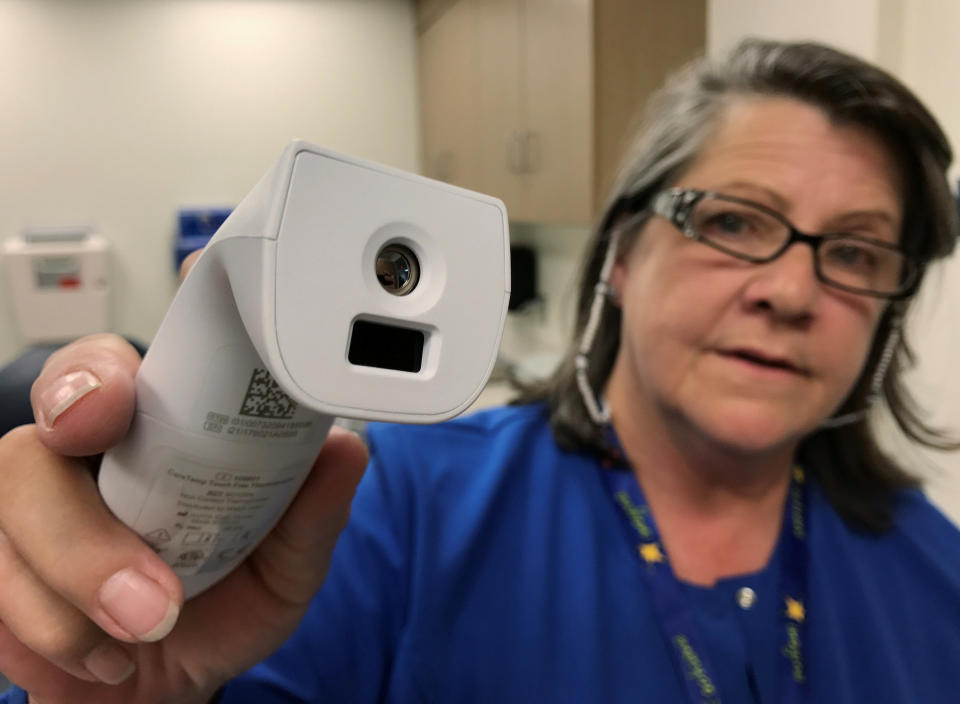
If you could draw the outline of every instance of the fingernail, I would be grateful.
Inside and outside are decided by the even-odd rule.
[[[120,684],[131,676],[136,668],[134,663],[122,648],[111,642],[106,642],[93,650],[83,661],[85,668],[100,681],[112,685]]]
[[[152,642],[162,639],[171,631],[179,615],[179,608],[159,584],[136,570],[128,568],[116,573],[104,583],[99,592],[99,599],[102,607],[120,626],[143,642]]]
[[[66,374],[59,379],[39,397],[39,407],[48,428],[52,428],[59,417],[77,401],[88,393],[102,386],[102,381],[88,371],[83,370]]]

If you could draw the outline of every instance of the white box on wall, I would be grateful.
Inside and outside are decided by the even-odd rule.
[[[7,296],[10,300],[15,322],[24,343],[33,344],[65,341],[87,334],[109,330],[110,282],[109,265],[110,247],[107,238],[85,227],[28,230],[3,242],[0,252]]]

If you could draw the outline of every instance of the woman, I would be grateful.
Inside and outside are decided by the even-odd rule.
[[[371,462],[317,595],[363,457],[355,440],[333,436],[297,503],[263,546],[229,579],[182,607],[178,583],[160,561],[106,515],[87,476],[53,451],[89,455],[109,446],[128,421],[134,357],[111,337],[82,342],[54,357],[34,388],[40,430],[19,430],[0,441],[0,490],[9,498],[0,515],[4,593],[0,598],[0,667],[44,704],[59,702],[344,701],[862,702],[949,701],[960,686],[960,535],[915,489],[916,479],[881,454],[863,416],[879,396],[917,442],[944,443],[920,422],[899,381],[908,356],[900,322],[928,263],[951,252],[957,231],[955,207],[944,177],[951,151],[934,119],[900,83],[860,61],[816,45],[748,42],[722,64],[699,63],[667,86],[626,166],[588,254],[575,344],[554,377],[513,406],[434,427],[371,429]]]

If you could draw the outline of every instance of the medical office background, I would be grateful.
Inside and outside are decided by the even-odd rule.
[[[508,318],[502,349],[503,363],[522,378],[548,374],[569,331],[578,259],[638,94],[649,90],[666,69],[701,52],[719,55],[744,35],[820,39],[879,63],[910,85],[938,116],[955,145],[960,145],[960,98],[955,71],[960,64],[960,3],[947,0],[512,0],[0,0],[0,241],[35,227],[90,227],[110,241],[110,329],[148,344],[178,284],[171,257],[181,209],[229,207],[235,205],[294,137],[368,159],[489,191],[507,201],[513,241],[536,256],[536,297]],[[960,266],[955,258],[932,274],[911,327],[920,363],[910,382],[938,424],[960,434],[960,376],[955,369],[959,346]],[[890,446],[929,480],[929,495],[960,523],[960,456],[914,450],[879,413]],[[7,281],[0,280],[0,367],[18,356],[26,345],[14,320]],[[483,398],[489,403],[507,397],[501,382],[495,381]],[[502,152],[483,145],[497,129],[505,136]],[[507,163],[498,176],[490,156]],[[544,67],[560,79],[537,79]],[[561,140],[562,154],[550,150]]]

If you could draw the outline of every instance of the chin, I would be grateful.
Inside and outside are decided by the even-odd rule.
[[[804,437],[815,429],[816,423],[805,421],[805,414],[787,407],[772,407],[768,403],[747,403],[723,404],[699,413],[687,414],[687,420],[694,432],[703,436],[735,453],[756,456],[782,451],[785,447],[795,447]]]

